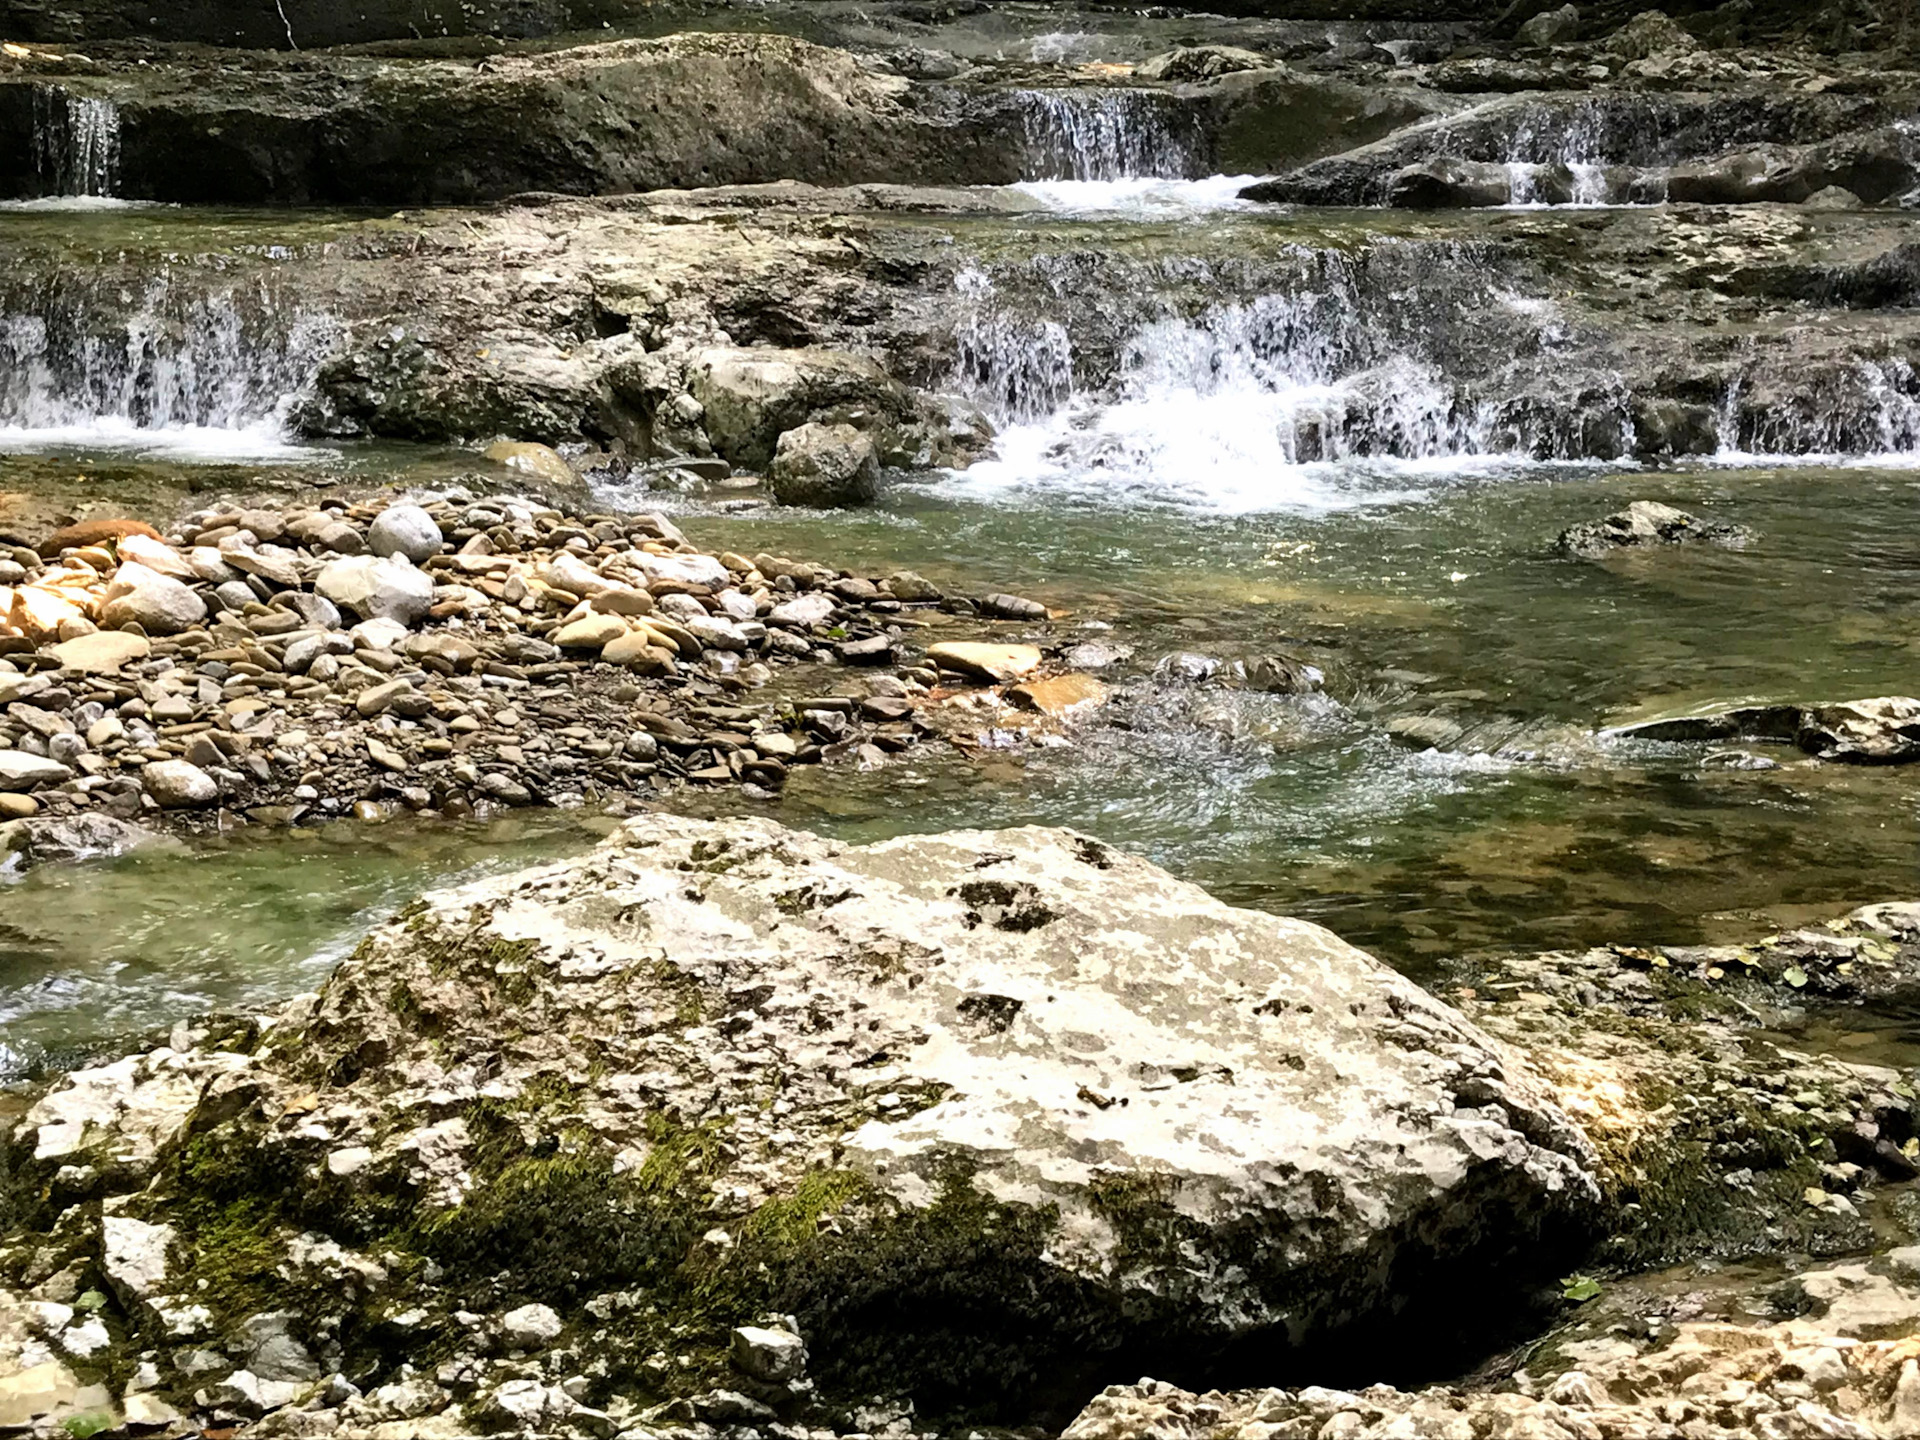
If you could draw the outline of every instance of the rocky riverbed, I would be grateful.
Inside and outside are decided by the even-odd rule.
[[[166,538],[141,521],[87,521],[15,550],[0,570],[0,804],[22,849],[46,823],[83,819],[112,846],[116,821],[285,825],[352,814],[365,820],[404,809],[432,818],[528,804],[617,806],[680,785],[740,785],[763,797],[778,793],[793,765],[841,762],[871,768],[943,731],[917,714],[969,686],[1008,687],[1038,725],[1092,699],[1099,682],[1059,671],[1030,640],[1046,631],[1046,607],[1006,593],[954,598],[908,570],[873,580],[787,557],[702,553],[660,515],[577,515],[506,495],[418,504],[333,501],[289,511],[223,506],[188,514]],[[566,474],[558,455],[522,447]]]

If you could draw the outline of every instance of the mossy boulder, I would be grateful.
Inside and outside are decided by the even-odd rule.
[[[171,1270],[123,1305],[130,1353],[217,1350],[237,1365],[268,1314],[287,1344],[363,1388],[362,1419],[401,1358],[441,1376],[438,1403],[494,1417],[502,1385],[523,1380],[499,1317],[533,1303],[560,1317],[546,1373],[594,1359],[564,1402],[700,1415],[739,1396],[772,1414],[813,1414],[881,1394],[915,1401],[926,1414],[1021,1420],[1064,1416],[1102,1383],[1156,1365],[1199,1376],[1229,1353],[1272,1359],[1470,1276],[1488,1294],[1553,1272],[1596,1215],[1592,1149],[1520,1061],[1410,983],[1315,925],[1231,908],[1095,841],[1063,831],[969,832],[852,848],[762,823],[647,818],[584,858],[430,896],[373,933],[316,997],[286,1012],[246,1060],[215,1072],[143,1191],[106,1200],[117,1218],[172,1228]],[[811,1356],[811,1380],[770,1382],[734,1373],[729,1335],[770,1315],[793,1318]],[[169,1370],[175,1398],[228,1393]],[[547,1416],[550,1394],[510,1400]]]

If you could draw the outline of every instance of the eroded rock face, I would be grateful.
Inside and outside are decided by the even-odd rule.
[[[767,824],[648,817],[585,858],[431,896],[373,934],[311,1006],[286,1015],[261,1053],[212,1080],[168,1169],[141,1195],[113,1203],[116,1219],[174,1226],[172,1274],[149,1278],[158,1300],[131,1300],[135,1326],[162,1333],[183,1275],[207,1275],[205,1331],[292,1307],[287,1332],[333,1366],[379,1341],[404,1292],[414,1345],[466,1309],[555,1316],[554,1345],[586,1326],[615,1386],[665,1396],[719,1377],[640,1368],[657,1346],[683,1353],[771,1313],[796,1316],[823,1395],[913,1394],[929,1407],[996,1401],[1010,1414],[1050,1387],[1094,1384],[1134,1350],[1203,1357],[1238,1339],[1284,1349],[1469,1265],[1477,1281],[1563,1260],[1556,1243],[1595,1214],[1594,1152],[1520,1063],[1449,1008],[1316,925],[1226,907],[1146,864],[1067,831],[964,832],[855,849]],[[279,1279],[293,1248],[331,1245],[368,1257],[344,1293]],[[97,1145],[92,1106],[57,1133],[68,1148]],[[235,1205],[248,1216],[247,1260],[232,1254]]]

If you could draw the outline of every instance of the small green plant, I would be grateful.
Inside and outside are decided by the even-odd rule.
[[[1602,1291],[1601,1283],[1593,1277],[1582,1274],[1576,1274],[1563,1278],[1560,1282],[1564,1299],[1577,1304],[1585,1302],[1597,1297]]]

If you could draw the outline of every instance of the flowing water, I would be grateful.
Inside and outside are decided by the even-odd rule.
[[[1550,302],[1515,292],[1482,247],[1395,238],[1362,258],[1244,207],[1236,180],[1187,178],[1180,138],[1095,91],[1032,100],[1033,194],[1051,213],[1015,225],[1062,242],[1039,256],[983,243],[952,297],[955,378],[999,423],[995,455],[963,473],[896,479],[879,508],[858,513],[746,512],[675,494],[626,498],[675,509],[697,543],[822,558],[869,574],[914,567],[941,583],[1030,594],[1063,612],[1054,637],[1114,646],[1116,700],[1068,746],[1030,745],[1008,732],[967,755],[934,747],[874,773],[803,769],[779,802],[724,801],[854,840],[964,825],[1068,824],[1146,855],[1231,901],[1313,917],[1416,974],[1471,949],[1737,938],[1849,905],[1911,893],[1920,855],[1920,771],[1817,766],[1783,750],[1630,744],[1603,735],[1609,725],[1707,703],[1911,693],[1920,670],[1920,546],[1913,538],[1920,426],[1913,375],[1865,361],[1833,406],[1756,424],[1731,392],[1716,460],[1657,472],[1585,458],[1592,417],[1630,425],[1630,398],[1606,372],[1565,377],[1578,408],[1515,413],[1462,385],[1462,355],[1557,354],[1566,326]],[[0,490],[138,498],[304,487],[380,475],[432,489],[485,465],[470,453],[390,446],[310,447],[290,437],[287,416],[333,339],[332,312],[296,284],[227,263],[92,281],[83,268],[46,293],[0,293]],[[482,828],[345,827],[158,850],[15,878],[0,896],[0,1043],[15,1064],[217,1006],[257,1004],[312,984],[374,918],[422,886],[590,844],[595,817],[553,815]],[[1645,497],[1708,512],[1754,531],[1753,544],[1577,564],[1549,553],[1559,530]],[[1158,662],[1182,650],[1229,662],[1299,652],[1327,672],[1325,694],[1292,698],[1179,680]],[[125,236],[191,233],[193,216],[33,214],[2,224],[100,226],[95,254],[120,253]],[[262,256],[262,225],[207,216],[193,250]],[[1281,258],[1249,270],[1218,259],[1245,236]],[[1410,721],[1437,727],[1438,748],[1414,749],[1393,736]],[[315,218],[284,220],[287,255],[301,245]],[[1445,298],[1444,323],[1407,297]],[[1166,235],[1196,237],[1169,259]]]

